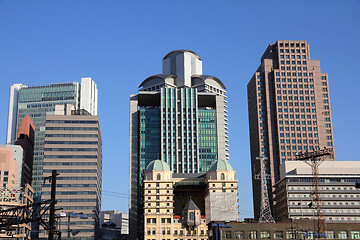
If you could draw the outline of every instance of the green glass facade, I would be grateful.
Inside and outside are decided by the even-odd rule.
[[[182,173],[197,173],[206,172],[213,161],[217,160],[218,155],[216,113],[216,109],[208,108],[198,108],[197,103],[197,89],[191,88],[162,88],[160,91],[160,106],[149,107],[149,106],[139,108],[139,139],[140,159],[139,164],[140,176],[149,162],[156,159],[161,159],[168,163],[172,171]]]
[[[153,160],[159,159],[161,155],[161,148],[160,143],[161,145],[160,120],[160,109],[157,107],[150,108],[148,107],[140,107],[139,112],[139,167],[142,179],[143,171],[149,163]]]
[[[216,115],[216,109],[198,109],[198,118],[199,140],[199,152],[200,172],[205,172],[209,170],[210,166],[213,161],[217,160],[218,156],[217,149],[217,138]]]
[[[54,114],[56,104],[72,104],[77,107],[79,102],[79,84],[75,81],[74,83],[54,84],[48,86],[34,87],[27,87],[19,90],[16,133],[18,132],[23,118],[27,115],[29,115],[35,126],[35,136],[34,157],[33,168],[32,185],[35,191],[35,196],[40,197],[41,192],[43,167],[44,147],[46,116],[47,115]]]

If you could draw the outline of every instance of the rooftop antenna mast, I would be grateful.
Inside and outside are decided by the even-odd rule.
[[[267,179],[271,178],[269,174],[266,173],[265,168],[265,162],[268,158],[262,155],[258,156],[260,157],[255,158],[260,161],[260,164],[261,168],[260,173],[255,176],[255,179],[260,179],[261,183],[261,198],[260,213],[259,222],[262,223],[275,223],[275,221],[271,213],[271,209],[269,201],[267,183]]]
[[[316,216],[314,219],[314,224],[317,228],[318,239],[319,238],[323,237],[326,229],[323,211],[322,201],[321,197],[319,173],[319,165],[326,159],[328,155],[332,155],[331,154],[328,149],[327,150],[325,146],[324,149],[316,150],[312,152],[301,152],[296,154],[296,160],[301,160],[311,167],[312,171],[313,179],[312,186],[313,184],[313,202],[308,205],[312,207],[315,212]]]

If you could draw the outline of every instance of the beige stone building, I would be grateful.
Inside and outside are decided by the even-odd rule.
[[[272,206],[273,199],[271,188],[279,179],[279,167],[282,162],[294,160],[296,153],[303,151],[309,151],[321,149],[325,147],[331,151],[330,160],[335,160],[334,142],[333,138],[328,74],[321,72],[319,60],[311,60],[310,55],[310,48],[306,41],[291,41],[279,40],[274,44],[270,44],[262,56],[260,66],[252,77],[247,86],[251,153],[251,163],[253,182],[253,197],[255,218],[259,218],[260,204],[260,182],[254,178],[260,171],[260,164],[256,159],[260,154],[269,158],[266,164],[266,172],[272,176],[268,184],[270,202]]]
[[[155,160],[149,163],[144,173],[145,177],[143,184],[144,218],[144,239],[149,240],[155,240],[170,239],[174,240],[187,239],[195,239],[204,240],[208,238],[208,223],[215,221],[237,221],[238,217],[237,182],[235,178],[235,173],[228,161],[224,160],[215,161],[210,167],[210,170],[205,174],[173,174],[166,162],[159,160]]]

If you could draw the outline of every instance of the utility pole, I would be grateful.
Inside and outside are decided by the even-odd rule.
[[[51,197],[50,202],[49,221],[49,227],[48,240],[54,240],[54,235],[56,230],[55,227],[55,214],[56,196],[56,176],[58,175],[56,170],[52,170],[52,175],[49,177],[44,178],[44,183],[48,178],[51,182]]]
[[[68,221],[67,237],[68,240],[70,239],[70,231],[71,233],[70,226],[70,213],[67,213]]]
[[[331,155],[329,151],[324,146],[324,149],[311,152],[306,151],[305,153],[301,152],[296,155],[296,160],[301,160],[311,167],[312,171],[313,179],[313,194],[312,192],[314,204],[313,208],[314,223],[317,227],[318,238],[321,238],[324,233],[326,229],[324,217],[323,213],[323,209],[320,189],[319,166],[325,159],[329,155]],[[315,209],[316,213],[317,222],[315,222]]]

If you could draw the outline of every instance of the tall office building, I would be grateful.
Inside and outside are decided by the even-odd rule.
[[[50,115],[54,114],[56,104],[73,104],[76,109],[84,109],[93,115],[97,115],[97,86],[91,78],[81,78],[81,85],[77,82],[54,84],[42,86],[32,86],[32,87],[21,84],[15,84],[10,87],[10,92],[8,118],[7,138],[6,140],[8,144],[14,142],[19,131],[22,119],[27,115],[29,115],[35,125],[36,131],[34,150],[33,175],[32,185],[34,188],[37,198],[41,192],[44,146],[45,122],[46,115]]]
[[[261,182],[254,177],[260,172],[260,163],[255,159],[260,155],[264,155],[269,158],[266,162],[266,172],[272,176],[268,183],[270,204],[273,204],[272,186],[280,180],[279,171],[280,164],[286,161],[295,160],[296,152],[317,150],[326,147],[333,153],[328,160],[335,160],[330,101],[328,75],[320,71],[320,60],[311,60],[309,46],[306,41],[278,41],[274,44],[270,44],[261,58],[261,64],[247,85],[250,136],[254,210],[255,218],[259,218]]]
[[[146,79],[140,84],[138,93],[130,96],[130,194],[129,209],[131,239],[135,239],[137,231],[142,237],[143,222],[142,195],[142,187],[143,171],[152,160],[160,159],[166,162],[174,173],[205,173],[209,168],[212,162],[219,159],[228,160],[228,150],[226,96],[226,88],[218,78],[202,74],[202,59],[195,53],[188,50],[176,50],[167,54],[163,59],[163,73],[151,76]]]
[[[85,109],[75,110],[72,104],[55,106],[55,115],[50,115],[46,116],[43,171],[43,177],[51,176],[52,170],[57,170],[58,175],[57,180],[56,197],[57,203],[56,207],[61,208],[63,212],[69,214],[73,212],[76,214],[81,213],[87,216],[87,219],[82,218],[71,218],[70,223],[71,230],[76,231],[80,231],[76,237],[80,239],[95,239],[99,225],[99,219],[101,200],[102,155],[102,144],[99,120],[98,116],[90,115]],[[42,188],[41,200],[46,200],[50,199],[51,187],[51,183],[46,183]],[[62,236],[66,236],[67,229],[65,226],[61,228],[62,232]],[[65,218],[62,222],[67,222]]]

